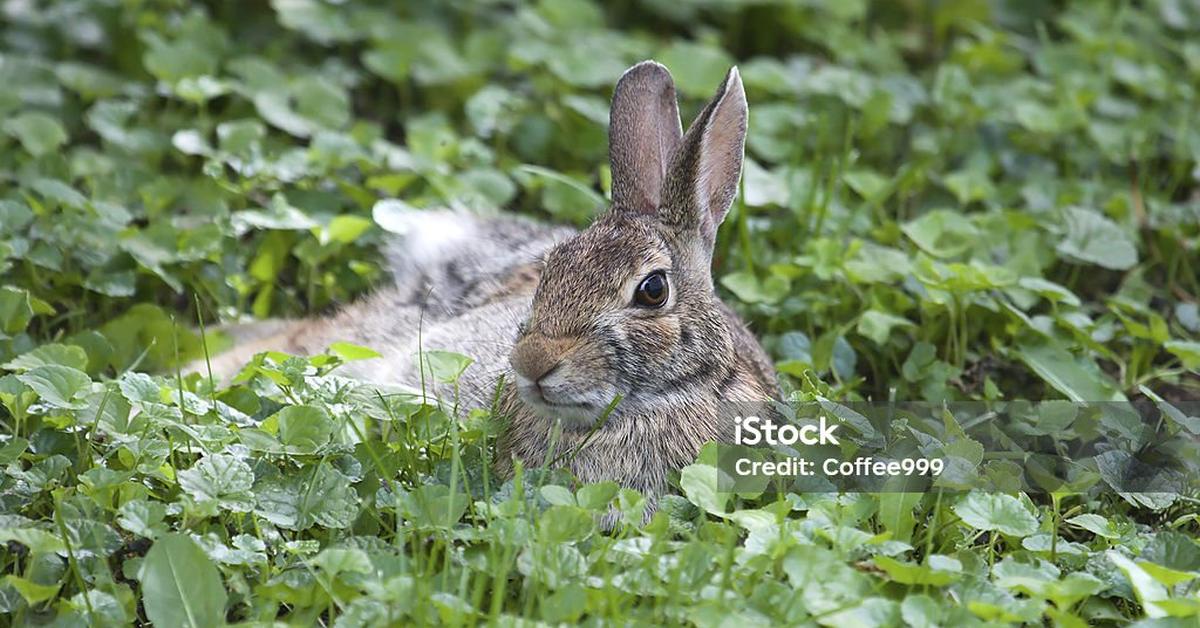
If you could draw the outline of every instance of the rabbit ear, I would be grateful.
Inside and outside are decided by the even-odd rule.
[[[665,67],[653,61],[645,61],[627,69],[616,85],[610,114],[609,145],[614,207],[650,214],[659,207],[668,162],[678,148],[682,135],[681,125],[672,77]]]
[[[669,169],[662,212],[664,221],[679,228],[698,227],[705,241],[711,244],[736,195],[743,161],[748,119],[748,107],[743,86],[737,68],[733,67],[729,71],[713,99],[701,112],[689,128]]]

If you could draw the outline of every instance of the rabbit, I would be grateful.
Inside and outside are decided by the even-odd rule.
[[[610,116],[611,208],[582,233],[552,248],[546,256],[530,312],[512,348],[511,363],[515,385],[502,396],[502,411],[511,419],[499,438],[497,462],[505,474],[516,459],[528,466],[544,464],[552,437],[571,471],[583,483],[612,480],[652,496],[663,492],[670,472],[692,462],[704,442],[731,440],[735,415],[757,408],[765,412],[780,393],[772,363],[747,326],[715,294],[710,265],[716,233],[737,194],[749,112],[739,73],[732,67],[712,99],[683,134],[671,75],[664,66],[648,60],[629,69],[616,85]],[[595,423],[617,395],[619,400],[597,430]],[[554,418],[562,420],[561,434],[549,430]]]
[[[397,283],[327,319],[292,322],[217,359],[224,374],[265,348],[308,354],[338,340],[371,346],[384,358],[347,364],[351,376],[383,384],[422,385],[414,355],[418,350],[443,349],[471,355],[476,361],[464,372],[457,391],[469,405],[490,406],[499,381],[499,407],[504,425],[498,438],[495,469],[503,477],[511,476],[516,460],[528,467],[562,463],[583,483],[611,480],[654,497],[664,492],[670,473],[693,461],[703,443],[731,439],[735,414],[780,397],[772,362],[747,327],[715,293],[710,266],[716,233],[737,194],[749,109],[737,67],[730,70],[715,95],[684,134],[670,72],[652,60],[628,68],[616,85],[610,117],[611,206],[583,231],[543,226],[515,218],[481,218],[454,212],[413,212],[389,254]]]

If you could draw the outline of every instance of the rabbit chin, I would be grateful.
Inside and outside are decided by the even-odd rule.
[[[553,389],[550,395],[544,395],[535,386],[522,382],[518,387],[518,394],[524,405],[537,415],[550,421],[561,420],[564,429],[591,429],[605,414],[605,410],[618,393],[615,387],[606,383],[599,383],[596,387],[583,390],[564,391],[560,388]]]

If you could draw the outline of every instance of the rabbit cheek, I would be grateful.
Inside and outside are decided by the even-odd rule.
[[[680,341],[681,333],[679,322],[675,317],[665,316],[630,321],[627,327],[626,336],[629,347],[636,360],[651,368],[661,366],[669,360]]]

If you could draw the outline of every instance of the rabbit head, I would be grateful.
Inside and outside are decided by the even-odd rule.
[[[620,400],[605,420],[612,422],[665,401],[708,391],[711,396],[735,376],[734,342],[729,314],[715,293],[710,269],[715,236],[736,194],[743,158],[748,108],[738,69],[730,69],[715,95],[683,134],[673,81],[666,67],[648,60],[629,69],[618,82],[613,97],[609,131],[613,205],[587,229],[548,251],[528,320],[521,327],[510,357],[519,397],[535,414],[582,427],[591,426],[618,396]]]

